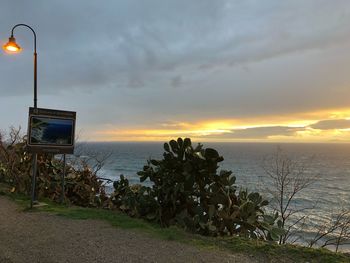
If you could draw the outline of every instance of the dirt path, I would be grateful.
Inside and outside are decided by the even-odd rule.
[[[73,220],[45,213],[32,213],[20,211],[16,204],[4,197],[0,196],[0,262],[46,262],[50,263],[59,262],[142,262],[223,262],[251,263],[256,261],[244,255],[234,255],[219,251],[206,251],[190,246],[171,241],[158,240],[133,232],[114,228],[102,221],[86,220]]]

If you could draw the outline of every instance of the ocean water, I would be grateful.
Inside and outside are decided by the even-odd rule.
[[[307,207],[308,222],[309,227],[304,230],[302,243],[306,242],[307,238],[313,235],[314,230],[311,225],[321,225],[331,218],[333,213],[342,208],[350,209],[350,144],[332,144],[260,143],[204,143],[204,147],[210,147],[215,149],[224,157],[224,161],[220,163],[220,169],[231,170],[236,177],[236,185],[253,190],[257,190],[268,198],[266,187],[269,187],[268,178],[262,167],[264,158],[276,152],[278,146],[292,159],[307,162],[305,176],[316,176],[317,178],[310,186],[295,197],[295,208]],[[163,143],[121,143],[87,143],[79,150],[81,154],[89,155],[93,154],[110,155],[99,173],[100,176],[116,181],[122,173],[132,183],[139,183],[139,179],[136,173],[141,170],[149,158],[161,159],[163,152]],[[112,185],[107,185],[108,190],[112,192]]]

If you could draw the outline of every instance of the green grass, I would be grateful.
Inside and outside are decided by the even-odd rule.
[[[171,240],[196,246],[202,249],[208,249],[223,250],[238,253],[247,254],[255,258],[262,259],[269,262],[281,262],[283,258],[289,262],[350,262],[350,257],[340,253],[335,253],[325,249],[312,249],[304,247],[291,245],[279,245],[272,243],[236,237],[224,238],[219,238],[205,237],[188,233],[183,230],[176,227],[162,228],[158,225],[139,219],[132,218],[120,212],[93,208],[85,208],[81,207],[60,205],[48,200],[42,200],[48,205],[33,210],[29,209],[29,199],[24,195],[9,193],[8,188],[0,183],[0,194],[5,195],[17,203],[23,211],[30,212],[45,212],[62,216],[72,219],[83,220],[90,219],[106,221],[114,227],[146,234],[152,237],[164,240]]]

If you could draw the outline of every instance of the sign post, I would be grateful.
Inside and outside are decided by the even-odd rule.
[[[33,172],[32,185],[31,204],[31,208],[33,207],[33,203],[35,199],[35,189],[37,169],[37,154],[43,154],[47,153],[52,154],[64,154],[63,160],[64,164],[63,165],[61,202],[64,200],[64,181],[66,166],[66,154],[72,154],[74,151],[75,123],[76,119],[76,112],[38,108],[29,108],[28,131],[27,150],[33,154]]]
[[[65,183],[66,167],[66,154],[63,154],[63,169],[61,183],[61,199],[60,201],[62,205],[64,203],[65,193]]]
[[[32,173],[33,171],[32,178],[32,184],[31,195],[31,199],[30,208],[33,208],[33,204],[35,199],[35,188],[36,182],[37,166],[37,154],[35,154],[37,153],[33,154],[32,165],[33,166]]]

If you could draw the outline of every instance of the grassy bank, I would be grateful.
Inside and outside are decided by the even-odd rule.
[[[350,257],[343,254],[337,254],[325,249],[311,249],[298,246],[286,245],[280,246],[274,243],[253,240],[236,237],[226,238],[213,238],[190,234],[176,227],[162,228],[155,224],[150,223],[143,220],[131,218],[120,212],[108,210],[59,205],[48,200],[44,200],[48,205],[31,210],[28,208],[29,200],[27,196],[11,193],[6,185],[0,185],[0,194],[3,195],[17,203],[24,212],[46,212],[73,219],[78,219],[82,220],[87,219],[103,220],[115,227],[143,233],[159,239],[167,240],[171,240],[196,246],[203,249],[216,249],[230,251],[234,253],[241,253],[250,255],[255,258],[263,259],[264,261],[279,262],[308,262],[350,262]]]

